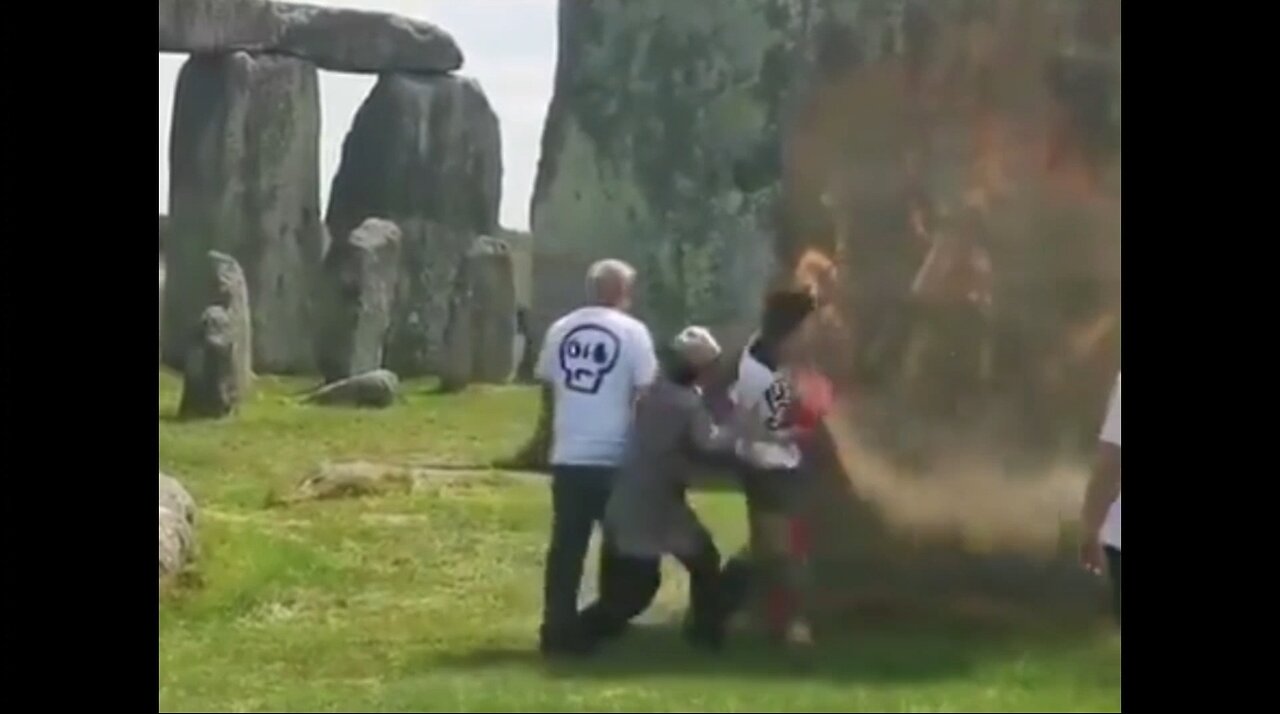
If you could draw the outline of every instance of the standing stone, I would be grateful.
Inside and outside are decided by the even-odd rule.
[[[470,311],[474,349],[473,366],[473,380],[484,383],[502,383],[508,380],[515,368],[513,346],[516,336],[516,318],[517,306],[511,253],[506,242],[483,236],[475,242],[467,257],[467,273],[470,284]]]
[[[385,343],[390,325],[399,271],[401,232],[395,224],[381,219],[372,218],[365,221],[343,241],[333,243],[325,260],[323,325],[320,340],[318,360],[323,379],[329,382],[380,368],[383,363]]]
[[[242,269],[235,259],[228,255],[215,251],[208,251],[208,274],[210,303],[226,310],[230,321],[232,348],[232,367],[237,393],[243,396],[247,394],[253,378],[251,357],[252,329],[251,311],[245,277]]]
[[[501,185],[501,145],[497,118],[476,81],[456,76],[417,76],[384,74],[357,113],[344,143],[341,163],[333,183],[326,221],[331,235],[345,235],[371,216],[394,221],[402,230],[401,271],[385,363],[399,374],[416,377],[437,370],[453,279],[474,237],[496,231]]]
[[[601,1],[560,3],[559,54],[554,95],[546,121],[533,203],[535,331],[581,303],[585,269],[595,260],[614,256],[632,262],[643,275],[637,308],[660,335],[691,321],[715,326],[754,322],[761,288],[772,270],[773,236],[772,214],[780,183],[780,128],[803,24],[804,0],[767,0],[745,3],[734,0]]]
[[[445,389],[459,388],[473,382],[497,384],[508,382],[515,370],[517,357],[515,352],[517,307],[511,251],[504,241],[482,235],[475,241],[459,271],[450,308],[450,317],[445,340],[447,356],[442,371]]]
[[[232,256],[242,265],[251,303],[253,366],[260,371],[289,373],[309,370],[315,364],[311,298],[326,238],[319,216],[318,167],[319,108],[316,67],[288,57],[254,56],[239,52],[230,55],[194,56],[183,66],[177,85],[172,133],[170,199],[171,239],[166,251],[168,275],[164,324],[166,362],[179,366],[186,350],[182,339],[208,302],[201,279],[209,249]]]
[[[466,263],[464,262],[449,300],[448,318],[443,340],[443,353],[440,368],[441,387],[443,391],[450,392],[459,390],[471,383],[473,376],[474,351],[475,349],[471,308],[470,282],[466,273]]]
[[[205,53],[242,50],[295,56],[329,70],[349,72],[451,72],[460,68],[464,57],[450,34],[427,22],[386,13],[261,0],[159,0],[159,48],[160,52]]]
[[[201,316],[198,329],[192,335],[192,343],[185,362],[184,384],[179,410],[180,418],[219,418],[232,414],[242,394],[238,390],[233,358],[235,329],[228,311],[220,306],[210,306]]]

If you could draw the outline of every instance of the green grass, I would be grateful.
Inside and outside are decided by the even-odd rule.
[[[788,659],[753,638],[740,639],[718,658],[687,651],[676,634],[684,584],[674,568],[644,626],[588,663],[546,665],[535,654],[542,554],[547,528],[549,494],[541,480],[492,476],[446,478],[411,493],[264,509],[268,493],[285,490],[325,459],[363,459],[393,463],[478,461],[507,454],[526,436],[536,409],[536,393],[522,388],[491,389],[450,396],[432,394],[427,384],[409,383],[405,402],[385,411],[352,411],[299,406],[291,398],[305,383],[262,379],[237,418],[223,422],[183,423],[171,420],[180,388],[175,378],[160,375],[160,462],[186,485],[201,506],[201,556],[194,579],[162,596],[160,626],[161,710],[224,711],[1110,711],[1119,709],[1120,653],[1119,639],[1102,628],[1065,634],[1050,627],[1021,632],[936,619],[855,622],[819,630],[823,642],[807,663]],[[728,552],[744,541],[740,498],[729,492],[699,494],[698,505]]]

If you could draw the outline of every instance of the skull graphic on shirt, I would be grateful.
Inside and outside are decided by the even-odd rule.
[[[566,389],[585,394],[596,394],[607,376],[616,367],[621,351],[621,341],[612,331],[599,325],[589,323],[578,326],[566,334],[559,345],[559,360]]]

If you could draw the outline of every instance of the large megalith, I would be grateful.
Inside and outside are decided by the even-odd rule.
[[[385,366],[406,377],[428,374],[438,370],[453,278],[476,236],[493,233],[497,228],[502,173],[500,136],[497,117],[477,82],[458,76],[420,76],[385,74],[358,111],[343,146],[342,159],[332,187],[326,221],[331,235],[346,235],[370,216],[394,221],[402,231],[401,272],[385,358]]]
[[[179,366],[184,356],[184,338],[209,301],[201,279],[208,251],[215,250],[234,257],[242,266],[252,306],[252,363],[258,371],[288,373],[307,371],[314,365],[312,294],[326,239],[319,211],[318,155],[319,113],[317,74],[313,64],[286,57],[234,54],[191,57],[183,67],[177,83],[170,150],[170,239],[166,247],[167,281],[164,326],[166,362]]]
[[[334,242],[325,258],[318,363],[326,383],[380,368],[383,362],[384,347],[390,325],[399,271],[401,233],[395,223],[371,217],[343,240]]]
[[[780,180],[779,131],[803,19],[800,0],[766,0],[761,2],[656,0],[641,2],[605,0],[560,3],[559,52],[554,95],[547,117],[533,203],[535,329],[545,329],[548,322],[581,302],[582,278],[590,262],[610,256],[630,260],[642,273],[638,310],[661,334],[689,321],[718,326],[751,321],[772,264],[772,214]]]

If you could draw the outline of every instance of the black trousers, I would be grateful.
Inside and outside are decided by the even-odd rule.
[[[602,522],[615,474],[613,467],[552,465],[553,520],[551,538],[546,557],[544,580],[543,636],[569,636],[576,633],[578,621],[577,604],[584,563],[594,525]],[[611,547],[601,548],[598,576],[599,588],[603,593],[615,560]]]
[[[1105,549],[1109,578],[1111,583],[1113,612],[1119,624],[1121,620],[1121,551],[1108,545]]]
[[[617,554],[612,557],[609,573],[602,585],[600,599],[583,613],[583,625],[589,635],[598,638],[609,638],[621,633],[630,621],[649,607],[661,585],[660,558],[638,557]],[[690,614],[689,627],[696,633],[715,635],[722,626],[724,617],[721,589],[721,556],[709,533],[703,530],[698,539],[698,547],[691,554],[674,554],[690,576]]]

